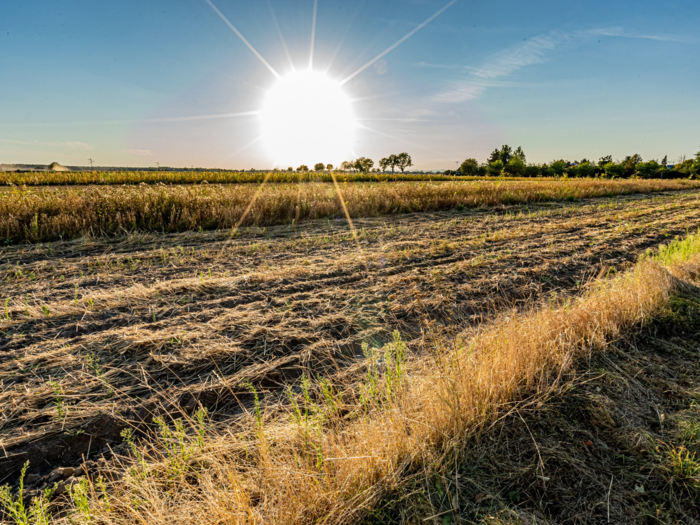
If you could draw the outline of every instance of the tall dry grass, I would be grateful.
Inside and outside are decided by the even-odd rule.
[[[290,223],[301,220],[345,217],[343,202],[352,217],[365,217],[456,208],[517,204],[690,189],[700,187],[700,182],[681,180],[637,180],[611,181],[586,179],[582,180],[529,182],[489,181],[429,183],[342,183],[338,191],[331,185],[322,183],[247,185],[228,186],[218,185],[180,186],[91,186],[83,188],[16,188],[0,192],[0,237],[7,242],[30,242],[72,238],[83,235],[114,235],[129,231],[156,231],[173,232],[201,229],[227,229],[237,225],[265,226]]]
[[[238,184],[261,183],[264,179],[271,183],[331,182],[334,175],[339,181],[358,182],[437,181],[454,180],[454,176],[436,174],[396,173],[303,172],[292,172],[282,171],[266,172],[262,171],[252,172],[224,171],[209,172],[205,171],[76,171],[72,172],[0,172],[0,184],[5,185],[51,186],[74,185],[86,185],[159,184],[198,184],[203,182],[221,184]],[[477,177],[460,177],[460,179],[477,180]],[[519,180],[509,176],[508,180]]]
[[[113,482],[107,492],[99,492],[97,483],[86,482],[72,494],[77,504],[70,518],[75,522],[167,524],[188,523],[354,523],[387,491],[399,486],[405,475],[430,471],[466,439],[497,418],[518,396],[547,389],[576,359],[602,349],[629,328],[644,321],[665,304],[682,279],[695,280],[700,269],[700,233],[661,250],[660,256],[644,258],[631,272],[593,283],[585,295],[522,314],[511,312],[483,330],[446,341],[424,341],[429,348],[413,359],[404,359],[406,347],[399,337],[379,351],[367,350],[367,369],[362,379],[344,387],[323,381],[302,384],[301,393],[291,395],[287,405],[264,410],[251,384],[246,387],[256,396],[249,415],[234,427],[212,431],[204,438],[203,421],[188,420],[192,431],[175,434],[163,422],[160,437],[141,447],[131,443],[132,459],[124,477]]]

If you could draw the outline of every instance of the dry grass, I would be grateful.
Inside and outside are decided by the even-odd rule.
[[[577,298],[520,315],[505,316],[483,331],[463,334],[450,342],[425,340],[426,347],[419,359],[404,361],[404,345],[398,338],[378,352],[368,352],[367,376],[361,381],[322,388],[323,383],[309,387],[311,393],[295,396],[291,407],[260,410],[256,401],[249,416],[225,431],[214,432],[201,442],[196,432],[173,437],[169,433],[145,448],[132,447],[137,460],[122,478],[112,483],[109,495],[91,494],[90,518],[102,523],[354,523],[386,491],[398,485],[406,472],[431,471],[453,444],[493,421],[519,394],[545,388],[579,357],[605,348],[609,341],[633,325],[643,322],[663,305],[677,285],[675,274],[689,280],[697,278],[700,236],[691,236],[684,242],[663,250],[661,258],[642,260],[633,270],[611,279],[594,282],[588,292]],[[202,429],[192,419],[187,425]]]
[[[26,459],[31,459],[29,491],[35,496],[55,467],[78,467],[86,460],[91,479],[121,471],[98,457],[114,458],[129,452],[118,433],[129,425],[138,438],[146,429],[160,431],[152,416],[187,418],[188,433],[198,426],[192,415],[198,401],[210,411],[209,439],[204,447],[186,435],[166,438],[170,443],[191,443],[176,453],[188,456],[187,461],[165,461],[163,443],[156,441],[147,465],[155,509],[142,505],[143,513],[175,513],[184,522],[188,513],[209,512],[202,498],[225,496],[232,485],[222,477],[230,468],[244,476],[241,495],[258,517],[268,510],[280,521],[286,520],[278,495],[254,474],[262,462],[256,417],[241,413],[241,404],[252,414],[255,400],[246,383],[253,383],[263,410],[271,468],[288,469],[300,440],[307,445],[296,450],[305,469],[289,471],[294,479],[312,471],[318,481],[317,461],[330,465],[354,460],[335,460],[312,446],[337,438],[366,425],[374,443],[375,423],[396,407],[410,415],[425,385],[420,367],[449,354],[444,342],[456,340],[454,331],[465,330],[463,342],[473,335],[469,330],[513,302],[579,293],[590,274],[615,275],[647,248],[700,225],[697,191],[659,195],[510,207],[499,214],[487,209],[438,212],[356,220],[357,241],[345,221],[316,221],[294,226],[243,229],[231,240],[228,232],[136,235],[6,247],[0,255],[5,304],[0,335],[2,390],[0,397],[0,443],[7,454],[0,458],[0,469],[12,483]],[[440,449],[463,441],[444,429],[420,450],[403,449],[406,469],[373,457],[367,467],[366,492],[346,492],[308,511],[323,514],[326,505],[335,505],[336,519],[351,521],[409,474],[429,473]],[[403,333],[410,353],[426,361],[411,361],[411,390],[389,398],[380,391],[360,403],[367,361],[361,358],[361,341],[382,347],[393,328]],[[300,399],[300,375],[312,378],[308,403],[311,417],[290,425],[287,387]],[[340,410],[330,410],[318,380],[321,375],[329,376],[337,392],[345,391]],[[386,374],[384,355],[374,355],[376,384],[381,386]],[[129,509],[126,515],[110,515],[107,520],[139,521]],[[447,366],[443,359],[425,377]],[[330,487],[339,486],[332,467]],[[467,428],[480,428],[478,417]],[[414,420],[427,421],[418,411]],[[59,398],[66,413],[59,415]],[[234,438],[215,438],[222,432]]]
[[[305,172],[247,172],[225,171],[210,172],[202,171],[185,171],[181,172],[171,171],[84,171],[80,172],[27,172],[23,173],[7,172],[0,172],[0,184],[22,186],[103,185],[144,184],[198,184],[203,182],[221,184],[237,184],[260,183],[264,180],[271,183],[331,182],[334,175],[340,182],[387,182],[410,181],[446,181],[455,180],[454,176],[437,174],[389,173]],[[459,180],[478,180],[477,177],[460,177]],[[507,180],[529,180],[508,177]]]
[[[177,232],[191,230],[231,229],[240,226],[264,226],[295,223],[310,219],[345,218],[344,202],[352,218],[380,216],[412,212],[427,212],[448,209],[578,200],[584,198],[693,189],[700,185],[697,181],[675,180],[636,180],[612,181],[588,180],[508,182],[489,181],[428,183],[342,183],[337,190],[333,185],[321,183],[298,184],[167,186],[124,186],[120,187],[90,186],[82,188],[14,188],[0,193],[0,235],[6,243],[21,242],[52,241],[86,235],[114,235],[137,231]]]

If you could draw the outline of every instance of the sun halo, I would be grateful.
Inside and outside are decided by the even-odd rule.
[[[267,93],[261,113],[262,133],[263,142],[276,167],[298,166],[302,164],[311,165],[318,162],[338,164],[350,156],[357,126],[350,99],[344,92],[340,84],[322,73],[310,71],[298,71],[280,78],[277,82]]]

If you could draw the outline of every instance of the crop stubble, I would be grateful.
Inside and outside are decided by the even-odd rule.
[[[242,231],[239,238],[229,239],[222,233],[146,234],[113,239],[89,238],[71,242],[5,248],[0,261],[5,307],[0,344],[0,375],[3,387],[0,396],[0,443],[6,457],[0,459],[0,470],[11,477],[30,458],[32,471],[42,475],[57,466],[71,466],[119,448],[119,431],[127,425],[145,428],[140,422],[175,406],[190,412],[200,401],[220,420],[233,420],[250,397],[240,383],[248,379],[267,393],[265,402],[276,403],[283,385],[292,383],[303,374],[342,374],[358,366],[361,341],[380,343],[396,328],[409,340],[423,331],[455,331],[474,324],[503,307],[539,300],[551,293],[569,293],[584,285],[587,277],[627,266],[643,250],[699,226],[698,191],[650,196],[639,196],[495,211],[441,212],[356,220],[357,242],[345,221],[322,221]],[[56,397],[66,406],[67,416],[58,417]]]

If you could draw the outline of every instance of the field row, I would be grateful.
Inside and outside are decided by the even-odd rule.
[[[272,183],[333,182],[333,176],[340,182],[388,182],[411,181],[446,181],[453,180],[454,176],[437,174],[393,173],[380,173],[316,172],[261,171],[249,172],[225,171],[208,172],[204,171],[132,171],[83,171],[79,172],[0,172],[0,184],[22,186],[103,185],[142,184],[199,184],[203,182],[217,184],[242,184],[267,182]],[[469,176],[470,181],[478,178]]]
[[[4,297],[0,366],[3,388],[0,398],[0,444],[8,453],[0,462],[0,470],[13,474],[29,457],[38,476],[56,466],[76,466],[84,455],[94,458],[122,447],[120,433],[127,425],[139,429],[155,415],[176,406],[187,412],[201,402],[220,420],[232,421],[251,397],[242,385],[249,381],[266,394],[263,403],[276,403],[283,388],[302,376],[349,374],[361,364],[362,342],[381,345],[398,329],[415,352],[428,333],[438,336],[475,326],[498,310],[580,290],[589,278],[626,268],[643,251],[700,225],[697,191],[655,196],[633,196],[584,202],[511,208],[501,215],[485,210],[448,211],[356,220],[356,236],[346,221],[314,221],[300,226],[250,227],[231,240],[224,232],[192,232],[181,234],[136,234],[118,239],[84,238],[79,241],[5,248],[0,261]]]
[[[589,180],[523,182],[469,181],[430,183],[383,183],[224,185],[174,186],[92,186],[77,188],[19,188],[0,192],[0,237],[7,243],[32,242],[65,240],[85,235],[113,236],[131,232],[179,232],[191,230],[229,230],[232,236],[238,226],[269,226],[283,224],[297,224],[301,221],[312,219],[341,220],[349,213],[352,218],[373,217],[406,213],[558,201],[576,201],[584,198],[684,190],[700,187],[700,182],[681,180],[637,180],[611,181]]]

